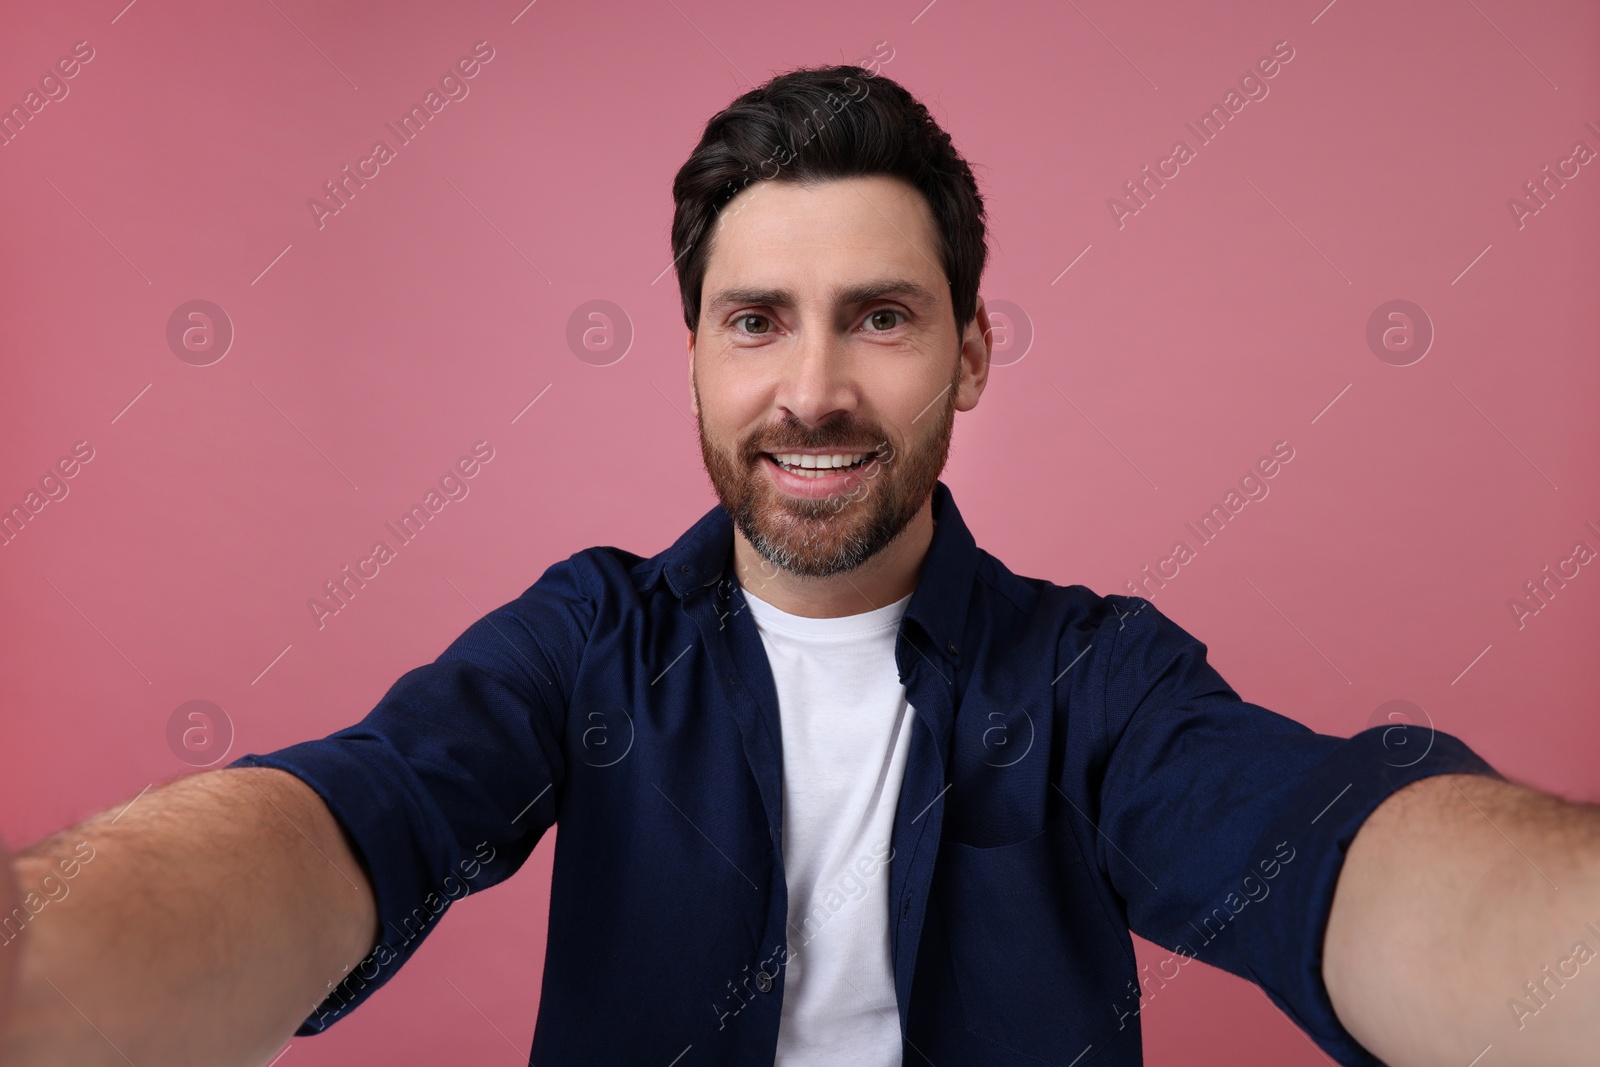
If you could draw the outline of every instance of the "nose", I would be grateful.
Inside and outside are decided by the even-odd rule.
[[[857,408],[858,397],[848,344],[825,329],[814,328],[804,332],[791,349],[778,390],[776,404],[802,423],[814,426],[838,417],[839,412],[852,412]]]

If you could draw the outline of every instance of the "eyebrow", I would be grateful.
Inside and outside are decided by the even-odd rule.
[[[836,290],[834,294],[835,303],[843,306],[851,306],[890,296],[902,297],[913,303],[931,307],[937,304],[938,297],[925,286],[911,280],[902,278],[884,278]],[[780,288],[736,287],[721,290],[706,304],[705,315],[709,318],[733,307],[750,305],[780,308],[793,308],[798,304],[795,295],[791,290]]]

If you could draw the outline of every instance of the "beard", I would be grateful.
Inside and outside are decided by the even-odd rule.
[[[774,429],[758,431],[732,449],[725,449],[709,439],[703,418],[698,422],[704,464],[720,503],[758,554],[771,565],[801,577],[824,578],[856,569],[896,539],[930,497],[947,460],[954,425],[956,389],[961,369],[960,361],[936,416],[914,440],[897,446],[877,427],[844,418],[810,429],[791,417]],[[804,499],[783,493],[766,469],[766,453],[833,448],[842,453],[867,452],[875,456],[863,477],[850,487],[823,499]]]

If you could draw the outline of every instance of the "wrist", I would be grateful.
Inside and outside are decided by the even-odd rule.
[[[55,947],[56,924],[38,922],[51,898],[40,888],[56,868],[52,859],[44,856],[17,856],[0,866],[0,973],[0,983],[10,980],[9,1007],[0,999],[0,1062],[10,1067],[53,1067],[58,1064],[99,1064],[107,1054],[117,1055],[70,1004],[50,976],[66,982],[71,969],[58,964],[61,954]]]

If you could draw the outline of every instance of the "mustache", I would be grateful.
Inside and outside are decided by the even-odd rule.
[[[752,462],[764,455],[792,451],[809,451],[825,449],[834,449],[841,453],[861,452],[883,456],[892,451],[892,446],[886,438],[880,438],[874,442],[861,444],[816,439],[758,444],[753,442],[745,447],[744,454]]]

